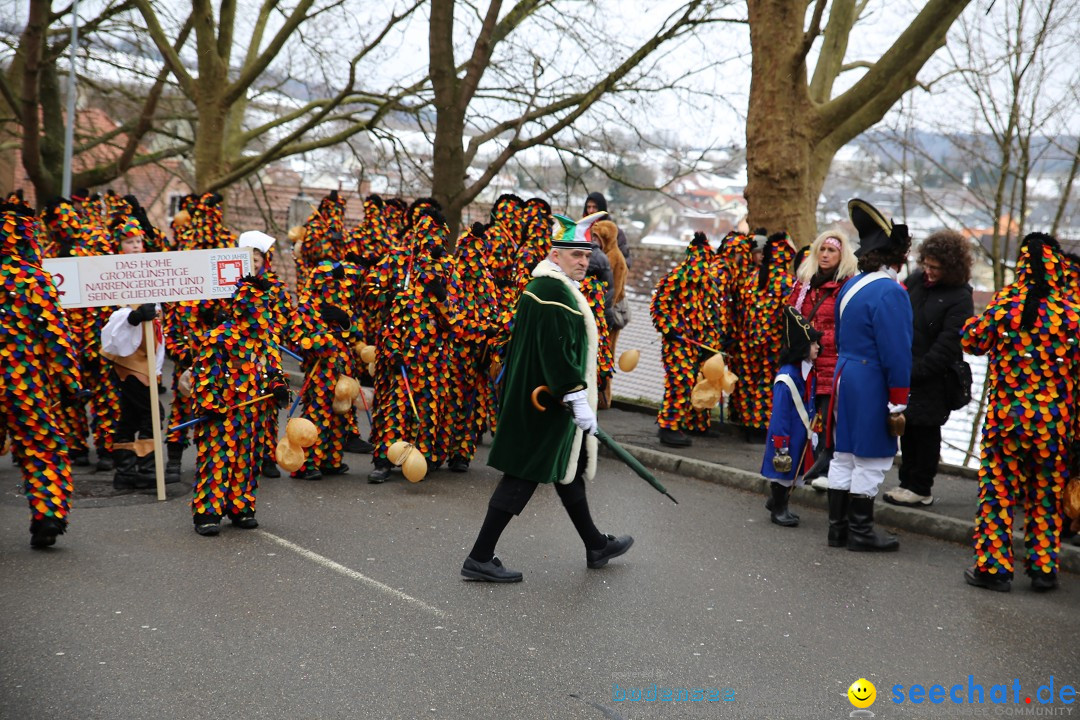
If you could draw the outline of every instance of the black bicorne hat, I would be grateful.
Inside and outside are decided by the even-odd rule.
[[[899,248],[905,246],[910,239],[907,226],[903,224],[896,224],[891,220],[887,220],[881,212],[868,202],[856,198],[849,201],[848,206],[849,214],[852,222],[858,232],[860,240],[860,246],[855,252],[856,257],[860,258],[870,251],[894,247]]]
[[[806,358],[809,354],[809,350],[811,343],[820,341],[823,334],[819,331],[793,306],[784,306],[784,345],[790,349],[788,355]]]

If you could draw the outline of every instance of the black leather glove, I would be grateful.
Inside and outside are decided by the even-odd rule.
[[[63,408],[78,408],[83,406],[87,403],[93,394],[90,390],[81,388],[74,391],[69,388],[65,385],[61,385],[60,390],[60,402]]]
[[[335,325],[344,330],[350,329],[352,322],[351,316],[347,312],[336,306],[328,304],[324,304],[320,312],[322,320],[329,325]]]
[[[446,289],[443,283],[437,279],[431,279],[424,283],[424,290],[430,295],[439,303],[445,302],[447,295]]]
[[[288,387],[283,384],[278,384],[273,387],[271,391],[273,394],[275,400],[280,408],[283,408],[287,407],[290,401],[290,393]]]
[[[495,324],[487,326],[484,330],[484,334],[486,338],[490,339],[495,337],[500,333],[501,327]]]
[[[699,232],[695,232],[692,240],[690,244],[692,246],[708,246],[708,241],[707,237],[704,232],[697,231]]]
[[[215,302],[205,302],[199,306],[196,313],[200,324],[205,327],[216,327],[220,322],[220,317],[219,308]]]
[[[127,319],[128,323],[133,326],[137,326],[144,322],[149,321],[155,318],[157,313],[154,303],[146,303],[131,311]]]
[[[472,226],[471,231],[473,235],[479,238],[485,238],[487,229],[488,226],[483,223],[479,222],[475,222]]]
[[[446,253],[444,246],[440,244],[431,248],[430,255],[432,259],[438,260],[444,257]]]

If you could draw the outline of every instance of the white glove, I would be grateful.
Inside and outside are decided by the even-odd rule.
[[[573,413],[573,419],[576,426],[585,432],[595,435],[598,429],[598,425],[596,415],[589,405],[586,390],[581,390],[566,394],[563,398],[563,402],[569,404]]]
[[[888,409],[890,414],[901,413],[906,409],[907,405],[905,404],[898,404],[888,403]]]

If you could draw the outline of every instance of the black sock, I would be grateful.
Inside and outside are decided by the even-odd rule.
[[[586,498],[583,498],[572,504],[564,506],[587,549],[592,550],[602,549],[607,544],[607,538],[596,527],[591,516]]]
[[[501,535],[513,517],[512,513],[489,506],[484,522],[469,556],[478,562],[484,563],[488,562],[493,558],[496,545]]]

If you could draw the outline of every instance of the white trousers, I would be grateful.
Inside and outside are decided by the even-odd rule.
[[[878,458],[858,457],[851,453],[836,452],[830,463],[827,486],[831,489],[846,490],[852,494],[876,497],[886,472],[891,469],[894,457]]]

